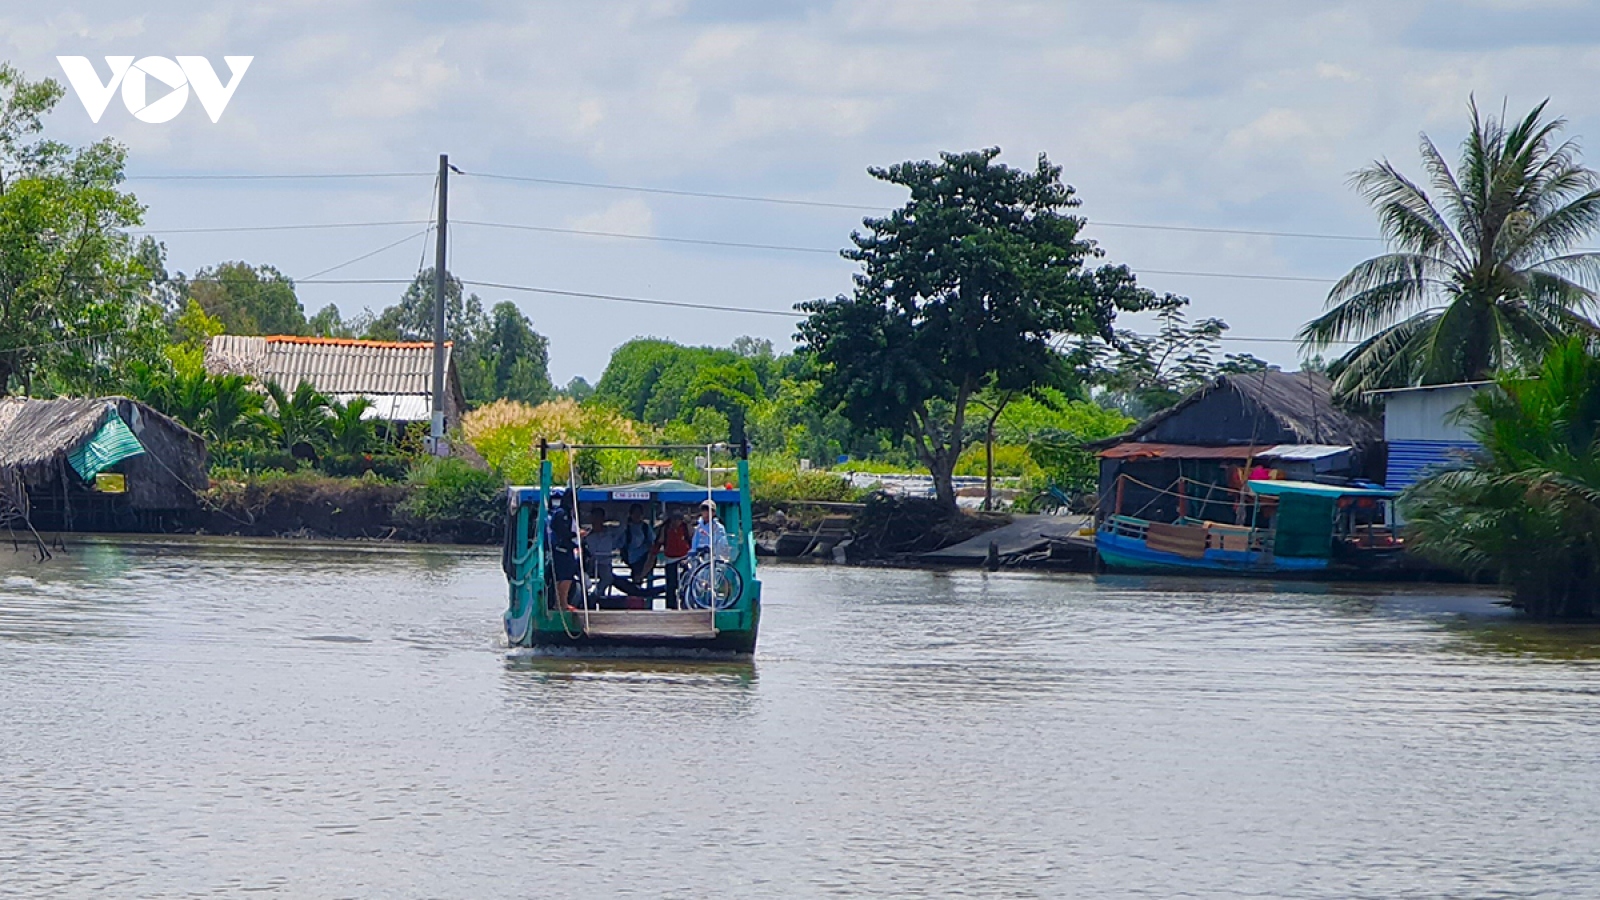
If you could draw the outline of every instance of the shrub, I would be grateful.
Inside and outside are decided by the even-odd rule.
[[[410,492],[396,510],[425,533],[435,535],[444,532],[453,532],[465,537],[477,537],[497,529],[503,515],[506,482],[497,472],[477,468],[459,458],[423,458],[411,469],[408,479]]]
[[[468,413],[463,419],[463,436],[510,483],[537,484],[539,467],[538,440],[599,444],[643,444],[638,426],[615,411],[605,407],[581,405],[565,397],[536,407],[516,401],[500,400]],[[619,483],[635,480],[639,452],[614,451],[580,451],[577,460],[580,478],[586,483]],[[564,451],[551,454],[557,481],[565,482],[569,463]]]
[[[799,470],[795,459],[773,454],[757,454],[752,457],[750,466],[752,499],[757,502],[792,502],[805,500],[828,501],[847,501],[855,499],[860,492],[853,488],[846,479],[823,470]]]

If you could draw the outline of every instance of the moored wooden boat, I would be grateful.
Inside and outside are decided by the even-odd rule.
[[[1336,577],[1385,577],[1401,569],[1403,545],[1395,533],[1392,506],[1396,491],[1363,484],[1338,485],[1293,481],[1251,480],[1236,504],[1246,524],[1231,524],[1181,516],[1174,522],[1158,522],[1116,512],[1105,517],[1096,532],[1096,552],[1108,570],[1151,572],[1196,572],[1265,576]]]

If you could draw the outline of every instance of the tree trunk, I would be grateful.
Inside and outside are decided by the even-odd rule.
[[[953,483],[953,474],[958,454],[949,450],[933,454],[928,462],[934,483],[935,499],[940,505],[951,511],[958,509]]]
[[[993,510],[994,456],[994,419],[991,417],[986,433],[985,445],[986,461],[985,494],[983,507],[985,511]]]

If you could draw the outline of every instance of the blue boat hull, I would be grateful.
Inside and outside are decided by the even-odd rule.
[[[1301,558],[1273,557],[1258,551],[1230,551],[1207,549],[1201,557],[1193,558],[1148,548],[1144,539],[1101,532],[1096,534],[1096,549],[1106,568],[1122,571],[1153,572],[1206,572],[1245,575],[1314,575],[1328,571],[1330,560],[1322,558]]]

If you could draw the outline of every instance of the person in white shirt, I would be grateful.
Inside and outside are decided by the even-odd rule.
[[[706,500],[701,505],[701,515],[695,526],[691,543],[691,556],[711,547],[719,560],[726,560],[731,558],[730,546],[725,528],[715,516],[716,507],[714,501]]]

